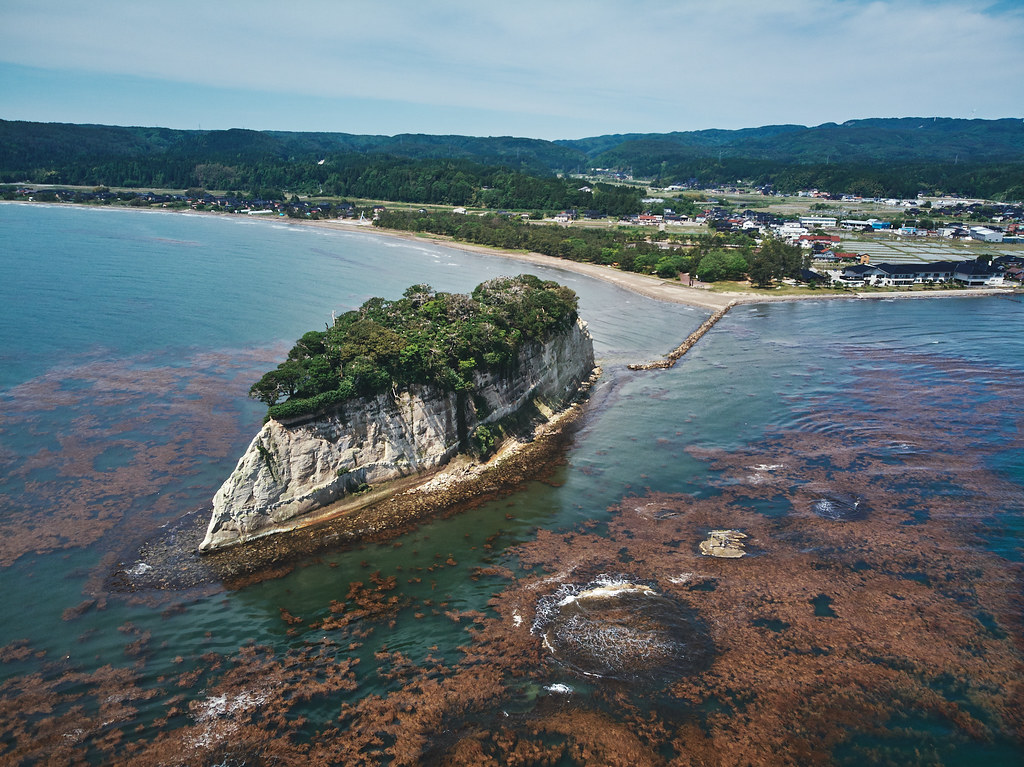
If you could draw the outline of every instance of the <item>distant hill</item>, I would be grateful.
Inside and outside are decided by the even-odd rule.
[[[814,127],[783,125],[731,131],[717,130],[598,137],[557,143],[583,151],[599,167],[630,167],[639,175],[657,173],[661,163],[708,157],[735,158],[806,164],[825,163],[928,162],[970,163],[1024,160],[1024,121],[1018,119],[968,120],[945,118],[894,118],[856,120],[841,124],[829,123]]]
[[[664,183],[693,181],[700,185],[734,183],[739,178],[784,189],[814,187],[882,194],[915,193],[918,189],[1018,199],[1024,195],[1024,121],[1018,119],[972,120],[932,117],[867,119],[815,126],[781,125],[735,130],[708,130],[654,134],[622,134],[554,141],[524,138],[410,134],[392,136],[243,130],[198,131],[155,128],[0,121],[0,182],[24,181],[142,186],[202,185],[212,177],[228,177],[253,189],[258,183],[302,188],[303,168],[324,161],[337,167],[350,167],[358,156],[361,164],[401,160],[464,162],[536,176],[583,172],[604,167]]]
[[[0,120],[0,172],[56,166],[77,162],[160,156],[171,159],[188,158],[209,162],[266,160],[316,161],[332,154],[382,154],[413,159],[466,159],[489,165],[501,165],[543,173],[570,170],[585,170],[588,160],[583,151],[544,140],[508,137],[484,137],[407,134],[388,136],[317,132],[256,131],[240,129],[210,131],[9,121]]]

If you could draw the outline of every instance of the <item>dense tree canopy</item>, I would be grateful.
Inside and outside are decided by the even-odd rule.
[[[1002,200],[1024,199],[1024,137],[1019,120],[966,120],[906,118],[852,121],[809,128],[791,125],[728,131],[717,130],[638,135],[618,135],[554,142],[523,138],[413,135],[365,136],[336,133],[292,133],[244,130],[186,131],[157,128],[47,124],[0,120],[0,183],[41,183],[177,189],[193,186],[223,190],[287,190],[303,194],[325,193],[385,200],[519,209],[594,208],[618,215],[638,212],[639,200],[623,185],[583,193],[570,175],[600,168],[616,170],[663,184],[688,181],[703,187],[744,182],[790,192],[810,188],[867,196],[908,197],[923,191]]]
[[[748,276],[752,283],[759,287],[768,287],[777,279],[788,278],[799,279],[803,269],[809,265],[809,255],[805,256],[798,245],[791,245],[773,238],[766,238],[751,258],[748,267]]]
[[[434,384],[453,391],[472,391],[474,370],[498,370],[513,363],[520,347],[527,341],[546,339],[549,335],[569,327],[577,318],[577,299],[573,290],[531,275],[497,278],[478,285],[471,295],[436,292],[427,285],[412,285],[399,300],[370,299],[357,310],[345,313],[323,331],[309,331],[290,350],[287,359],[252,385],[249,395],[270,405],[269,417],[291,417],[318,411],[356,396],[377,394],[392,388],[400,389],[412,384]]]
[[[569,260],[614,265],[624,270],[658,275],[667,278],[676,278],[680,272],[689,270],[709,248],[732,246],[752,247],[753,241],[746,233],[712,234],[688,233],[678,235],[668,235],[639,227],[595,228],[579,228],[545,224],[530,224],[513,217],[495,215],[471,216],[447,212],[419,213],[388,211],[380,216],[377,225],[397,230],[429,232],[468,242],[505,249],[524,250]],[[659,242],[659,235],[671,239]]]
[[[737,280],[743,278],[748,268],[748,262],[743,252],[735,251],[712,250],[701,258],[695,270],[696,276],[703,282],[713,282],[721,280]]]

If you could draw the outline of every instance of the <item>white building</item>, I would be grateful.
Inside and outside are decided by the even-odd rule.
[[[986,227],[976,226],[970,228],[970,237],[973,239],[988,242],[994,242],[999,243],[1003,241],[1003,233],[999,231],[993,230]]]
[[[813,216],[800,217],[800,225],[809,228],[835,228],[837,224],[837,220],[835,217]]]

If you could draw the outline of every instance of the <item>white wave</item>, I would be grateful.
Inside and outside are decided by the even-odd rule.
[[[585,590],[574,595],[567,595],[557,604],[560,608],[577,601],[607,599],[615,598],[623,594],[630,594],[634,593],[652,596],[656,594],[655,590],[646,585],[623,581],[614,581]]]
[[[128,576],[138,577],[143,575],[154,568],[150,565],[141,561],[125,571]]]
[[[193,716],[196,722],[203,722],[227,716],[240,711],[248,711],[264,703],[268,697],[263,693],[247,692],[241,692],[233,697],[226,694],[208,697],[197,705]]]

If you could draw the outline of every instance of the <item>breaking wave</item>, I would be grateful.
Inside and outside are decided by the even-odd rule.
[[[701,668],[710,657],[710,644],[693,610],[648,584],[623,575],[603,574],[585,585],[563,584],[553,593],[538,600],[532,632],[540,637],[545,646],[557,661],[584,675],[628,680],[666,681]]]

